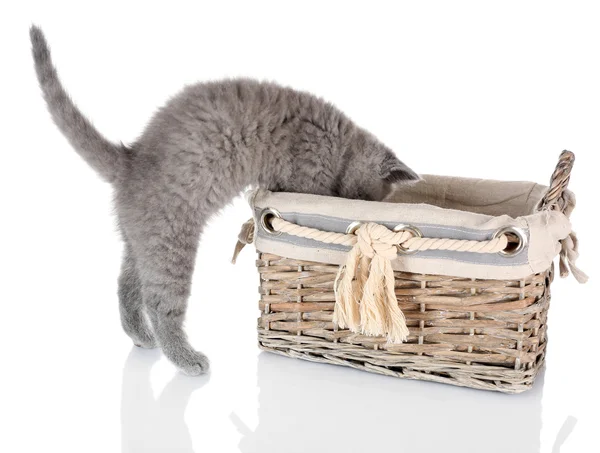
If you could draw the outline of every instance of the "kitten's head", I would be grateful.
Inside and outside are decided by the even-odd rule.
[[[356,140],[353,140],[352,145],[344,157],[345,161],[341,165],[337,182],[336,193],[340,197],[373,201],[379,201],[385,198],[391,191],[395,184],[414,182],[420,180],[420,176],[397,158],[392,151],[371,135],[361,130]]]

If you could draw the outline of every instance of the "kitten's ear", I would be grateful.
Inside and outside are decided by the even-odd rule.
[[[413,182],[421,180],[420,176],[402,162],[390,153],[385,156],[381,166],[380,174],[385,181],[389,183]]]

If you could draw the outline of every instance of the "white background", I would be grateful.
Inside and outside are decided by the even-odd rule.
[[[600,137],[600,12],[594,2],[360,2],[210,2],[103,2],[3,2],[0,21],[0,102],[1,292],[0,452],[92,452],[193,450],[197,452],[445,451],[578,452],[598,451],[598,270],[597,207]],[[256,346],[257,286],[253,250],[247,249],[235,267],[228,262],[240,224],[249,217],[249,209],[240,198],[213,220],[202,240],[186,327],[194,345],[212,359],[212,374],[194,379],[179,375],[159,352],[136,350],[120,328],[116,292],[121,246],[111,215],[111,189],[80,159],[50,121],[34,77],[27,28],[34,21],[46,31],[63,82],[81,108],[109,139],[133,141],[153,111],[185,83],[240,75],[273,80],[321,95],[334,103],[396,151],[401,158],[418,172],[547,183],[561,149],[572,149],[578,157],[571,185],[579,200],[572,220],[582,242],[580,266],[592,276],[588,285],[578,285],[573,278],[555,281],[549,327],[550,341],[546,373],[530,393],[511,396],[383,377],[351,370],[260,354]]]

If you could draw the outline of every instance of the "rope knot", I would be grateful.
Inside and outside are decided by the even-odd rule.
[[[367,257],[372,259],[376,255],[378,255],[391,260],[395,258],[397,253],[396,245],[393,241],[393,232],[386,228],[385,226],[373,223],[367,223],[359,228],[356,233],[357,237],[357,243],[362,254]]]
[[[374,223],[366,223],[359,228],[356,232],[358,245],[362,254],[372,259],[376,254],[390,260],[396,259],[397,254],[397,246],[409,239],[413,237],[412,233],[405,231],[395,232],[382,225]]]

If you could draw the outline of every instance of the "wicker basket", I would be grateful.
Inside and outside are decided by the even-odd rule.
[[[517,393],[529,389],[544,362],[547,342],[547,316],[550,299],[550,284],[553,279],[553,266],[544,271],[521,278],[504,280],[461,277],[394,271],[396,300],[404,315],[409,332],[405,342],[392,344],[384,336],[372,336],[336,327],[333,321],[336,298],[334,287],[340,263],[327,263],[288,258],[265,252],[259,254],[257,265],[260,276],[260,317],[258,321],[258,340],[261,349],[286,356],[318,362],[341,365],[390,376],[439,382],[468,387],[511,393]],[[563,152],[549,187],[538,208],[567,213],[572,209],[565,192],[574,158],[571,152]]]

